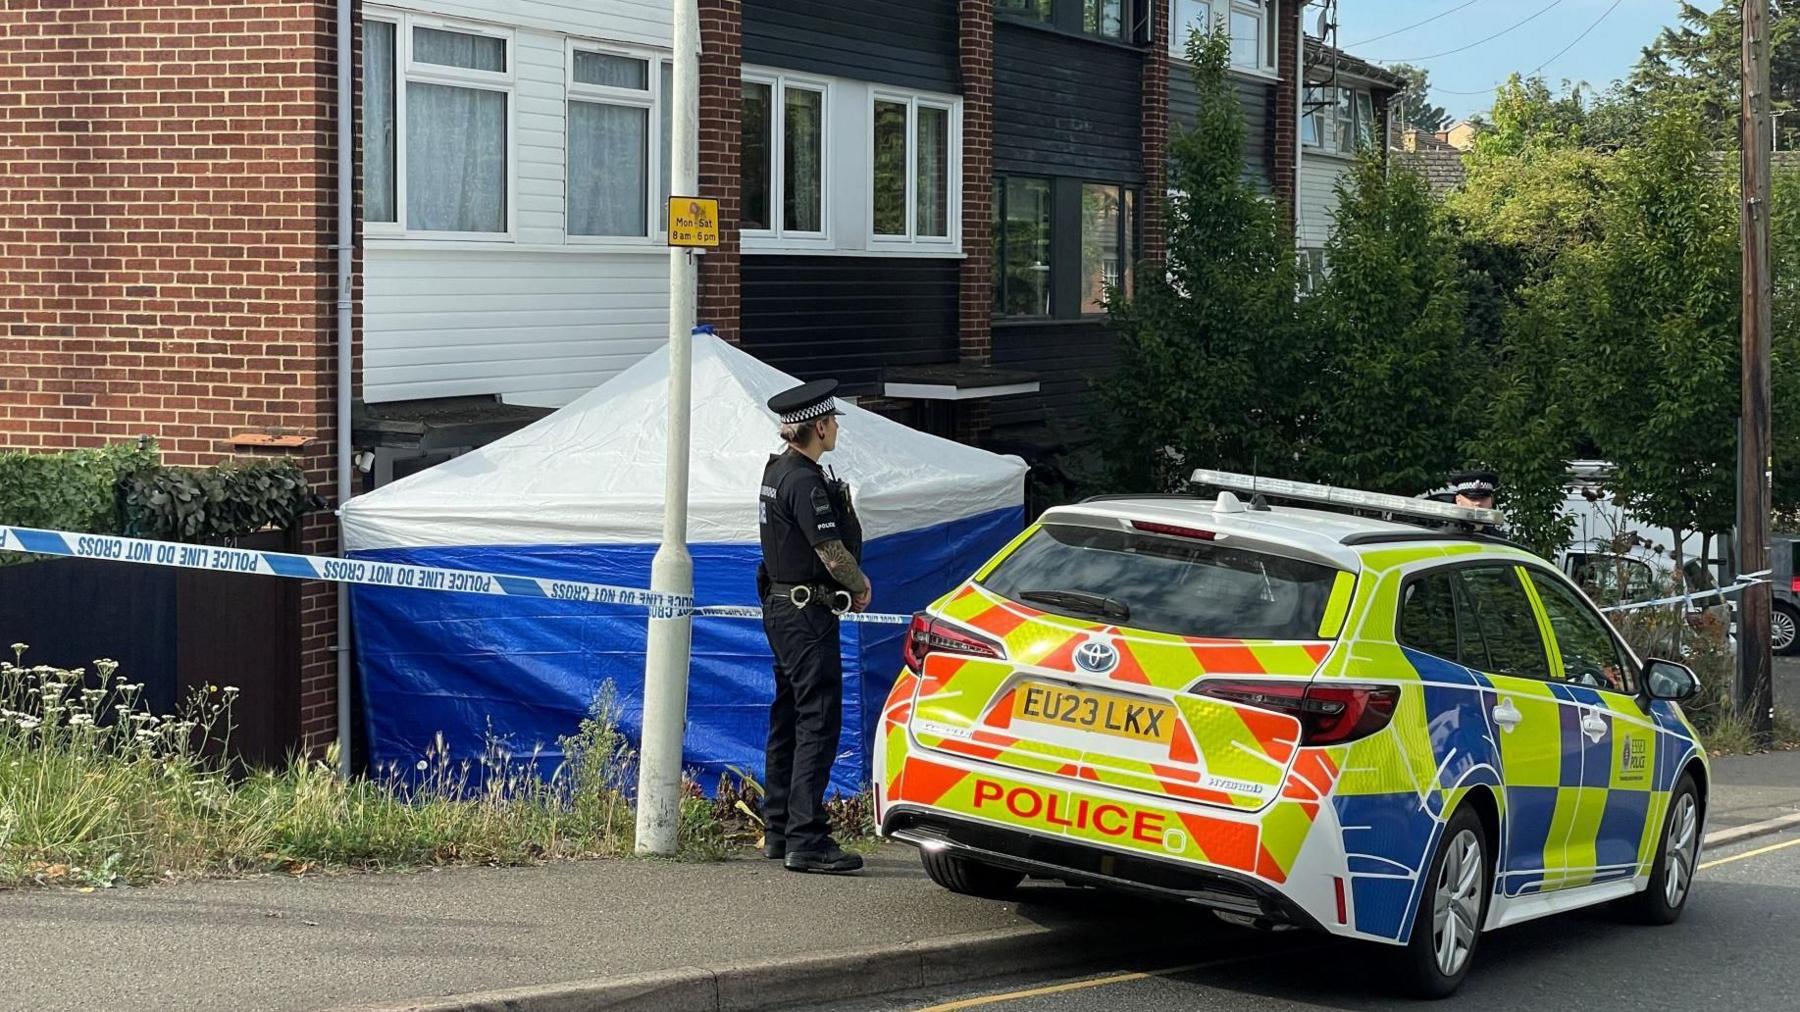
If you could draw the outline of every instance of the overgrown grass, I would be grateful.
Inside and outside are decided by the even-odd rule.
[[[227,760],[235,688],[213,686],[188,698],[175,716],[150,714],[142,701],[143,685],[126,682],[112,661],[98,661],[92,671],[23,666],[24,645],[14,644],[14,662],[0,662],[0,885],[61,884],[96,886],[273,871],[300,873],[322,868],[385,869],[444,864],[509,864],[630,854],[636,818],[626,790],[635,782],[635,755],[618,728],[619,708],[610,686],[603,690],[577,733],[559,741],[564,758],[548,776],[541,774],[537,755],[515,756],[494,745],[477,761],[453,761],[441,738],[410,770],[387,769],[374,778],[339,779],[334,756],[294,760],[282,769],[242,771]],[[691,780],[683,797],[678,839],[683,857],[715,859],[761,841],[760,786],[741,775],[728,778],[710,799]]]

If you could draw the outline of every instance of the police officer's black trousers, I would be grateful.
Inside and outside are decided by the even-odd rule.
[[[838,749],[842,720],[842,667],[838,617],[819,601],[798,609],[785,595],[773,595],[764,601],[764,627],[774,653],[775,696],[771,709],[765,771],[765,831],[769,842],[785,840],[788,852],[821,851],[832,845],[823,804],[830,770]]]

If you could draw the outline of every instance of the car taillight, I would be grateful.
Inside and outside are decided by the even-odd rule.
[[[1201,682],[1194,690],[1197,694],[1289,714],[1302,724],[1302,745],[1313,746],[1341,744],[1369,736],[1385,728],[1392,718],[1399,699],[1399,687],[1354,684],[1283,681],[1218,680]]]
[[[1800,595],[1800,576],[1796,576],[1791,579],[1791,590]]]
[[[1132,524],[1135,529],[1149,533],[1194,539],[1212,541],[1217,537],[1215,532],[1197,528],[1144,521],[1133,521]]]
[[[1003,657],[998,645],[977,636],[964,632],[938,620],[927,613],[921,612],[915,614],[903,645],[903,660],[907,668],[915,673],[921,673],[925,657],[932,652],[947,652],[994,658]]]

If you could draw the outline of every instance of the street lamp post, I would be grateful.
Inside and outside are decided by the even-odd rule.
[[[635,852],[666,855],[675,853],[679,820],[681,762],[685,726],[692,625],[692,615],[654,616],[649,620],[639,766]],[[691,401],[691,344],[696,315],[696,263],[694,250],[671,246],[669,252],[670,304],[667,444],[663,540],[653,560],[651,588],[664,594],[692,597],[693,563],[686,545]],[[696,0],[673,0],[673,75],[671,159],[671,195],[689,195],[697,193],[698,81],[699,38]]]

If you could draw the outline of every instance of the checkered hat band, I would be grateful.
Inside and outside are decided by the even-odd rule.
[[[829,398],[821,402],[780,416],[781,424],[796,424],[807,421],[832,413],[835,409],[835,398]]]

